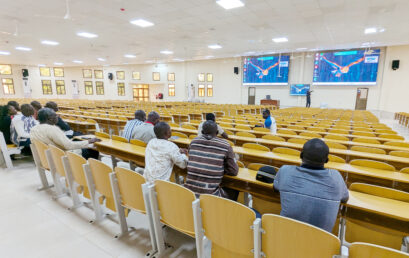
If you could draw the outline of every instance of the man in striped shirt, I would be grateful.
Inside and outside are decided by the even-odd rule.
[[[203,125],[202,136],[196,137],[191,143],[189,147],[188,157],[187,178],[184,186],[196,193],[196,195],[205,194],[211,194],[230,199],[237,200],[238,192],[233,189],[223,188],[220,185],[225,174],[235,176],[238,174],[238,168],[232,148],[229,143],[225,140],[217,137],[218,130],[217,125],[214,121],[208,120]]]
[[[136,131],[136,129],[139,125],[143,124],[146,119],[146,113],[142,110],[137,110],[135,113],[135,119],[127,122],[124,129],[123,134],[122,136],[128,140],[135,138],[134,135]]]

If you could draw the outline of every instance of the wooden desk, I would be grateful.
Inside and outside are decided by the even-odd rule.
[[[344,206],[354,208],[376,214],[403,221],[409,222],[409,202],[405,202],[391,199],[372,195],[354,191],[349,191],[349,200]],[[406,230],[409,231],[409,229]]]

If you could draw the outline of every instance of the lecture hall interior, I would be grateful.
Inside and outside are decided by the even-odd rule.
[[[402,258],[409,257],[409,2],[405,0],[105,0],[40,0],[34,1],[0,0],[0,257],[83,258],[135,257],[220,258]]]

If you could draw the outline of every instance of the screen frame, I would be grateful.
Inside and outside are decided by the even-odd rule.
[[[319,54],[322,53],[340,52],[345,51],[362,51],[375,50],[379,50],[379,55],[376,80],[375,82],[314,82],[314,72],[315,70],[313,62],[313,72],[312,81],[311,85],[314,86],[376,86],[378,82],[381,62],[382,47],[378,47],[376,48],[370,48],[372,49],[364,48],[343,49],[338,49],[322,51],[318,51],[314,52],[314,58],[317,53]],[[313,61],[315,60],[313,57]]]
[[[290,63],[291,57],[292,56],[288,53],[282,54],[281,55],[282,56],[288,56],[288,69],[287,82],[266,83],[255,83],[243,82],[244,78],[244,67],[245,59],[248,58],[257,58],[274,56],[279,57],[280,55],[280,54],[276,53],[278,54],[271,54],[256,56],[243,56],[242,59],[242,76],[241,80],[242,86],[287,86],[291,83],[289,83],[290,78],[290,67],[291,61]]]
[[[290,96],[306,96],[306,94],[291,94],[291,89],[292,85],[307,85],[309,86],[309,90],[311,90],[311,86],[313,85],[306,83],[293,83],[291,84],[290,85]]]

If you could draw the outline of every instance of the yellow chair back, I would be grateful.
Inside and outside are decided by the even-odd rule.
[[[120,136],[114,135],[112,135],[111,139],[114,140],[122,142],[126,142],[127,144],[128,140],[125,138]]]
[[[115,171],[118,183],[119,191],[121,196],[122,204],[125,207],[145,213],[145,205],[143,197],[142,186],[146,181],[143,176],[131,170],[124,168],[116,167]]]
[[[187,138],[189,137],[185,134],[180,132],[172,132],[172,136],[175,136],[181,138]]]
[[[110,138],[109,134],[102,132],[95,132],[95,136],[97,137],[110,139],[108,138]]]
[[[256,138],[256,135],[252,134],[253,133],[243,132],[238,132],[237,131],[236,136],[245,137],[252,138]]]
[[[167,225],[177,230],[193,237],[195,236],[194,226],[193,219],[193,214],[192,203],[195,199],[195,194],[187,188],[171,182],[160,180],[155,180],[155,190],[157,195],[158,206],[160,213],[161,217],[161,221]]]
[[[66,156],[67,156],[73,177],[74,181],[78,184],[80,185],[79,193],[80,192],[82,192],[84,196],[85,197],[89,199],[90,199],[90,196],[85,174],[82,166],[88,162],[81,156],[77,154],[70,152],[66,152]]]
[[[130,143],[137,146],[146,147],[147,145],[148,144],[138,139],[132,139],[131,138]]]
[[[265,232],[262,236],[262,252],[268,257],[282,258],[295,257],[304,257],[325,258],[332,257],[340,253],[340,240],[335,236],[317,227],[293,219],[287,218],[278,215],[268,214],[262,215],[262,226]],[[291,243],[297,242],[297,248],[293,248]]]
[[[386,152],[386,151],[382,149],[376,148],[367,147],[363,146],[353,146],[352,145],[351,150],[361,152],[371,153],[378,154],[384,154],[385,156]]]
[[[367,243],[355,242],[357,243],[352,243],[349,248],[349,258],[370,258],[377,257],[398,258],[408,258],[409,254],[396,250],[378,245],[371,244]]]
[[[351,165],[360,166],[369,168],[373,168],[378,169],[392,171],[396,171],[395,167],[386,163],[378,161],[361,159],[355,159],[350,162]]]
[[[330,162],[345,163],[347,162],[342,158],[335,155],[330,154],[328,155],[328,159]]]
[[[50,145],[49,148],[51,154],[55,167],[56,171],[60,176],[65,177],[65,172],[64,167],[62,161],[62,157],[65,156],[65,152],[62,150],[54,146]]]
[[[96,190],[105,198],[106,202],[105,206],[113,211],[116,211],[115,203],[114,203],[112,190],[109,175],[112,171],[112,168],[100,161],[95,159],[90,159],[88,160],[90,169],[94,180]]]
[[[241,146],[244,148],[253,149],[263,151],[269,152],[270,150],[269,148],[263,145],[254,143],[245,143]]]
[[[250,251],[254,248],[253,237],[253,232],[251,227],[256,217],[254,211],[243,205],[227,199],[218,197],[217,196],[204,194],[200,196],[200,206],[202,210],[202,222],[206,237],[212,241],[212,257],[235,258],[254,257],[254,254]]]
[[[48,145],[40,141],[32,139],[32,141],[38,153],[39,158],[41,163],[41,165],[44,169],[49,170],[49,165],[45,153],[47,149],[48,151]]]
[[[281,141],[285,142],[285,139],[279,136],[273,135],[263,135],[261,138],[263,139],[277,141]]]
[[[293,149],[289,148],[281,147],[277,147],[273,149],[273,152],[283,154],[298,156],[300,156],[301,152],[298,150]]]

